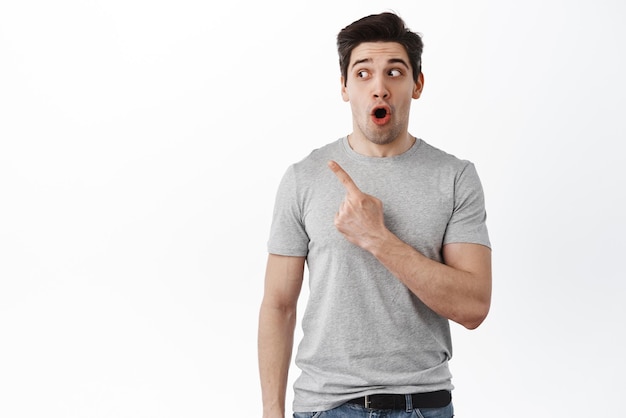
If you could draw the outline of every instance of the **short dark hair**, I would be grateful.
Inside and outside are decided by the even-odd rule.
[[[366,42],[396,42],[401,44],[407,52],[412,69],[414,81],[417,81],[421,71],[421,57],[423,49],[423,42],[420,34],[413,32],[406,26],[404,21],[396,14],[389,12],[371,15],[362,18],[352,23],[341,30],[337,36],[337,45],[339,57],[339,62],[341,73],[344,78],[344,84],[347,83],[347,74],[352,51],[360,44]]]

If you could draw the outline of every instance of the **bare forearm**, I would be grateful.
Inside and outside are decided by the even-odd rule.
[[[295,311],[288,311],[263,304],[260,311],[258,343],[259,368],[261,383],[263,407],[263,414],[264,418],[284,417],[285,411],[285,400],[289,366],[290,365],[296,317]]]
[[[491,295],[491,283],[490,252],[486,247],[466,245],[463,250],[475,252],[473,264],[468,264],[466,269],[444,263],[440,263],[423,255],[388,231],[369,247],[369,251],[393,274],[401,281],[428,306],[440,315],[452,320],[470,329],[476,328],[485,318],[489,310]]]

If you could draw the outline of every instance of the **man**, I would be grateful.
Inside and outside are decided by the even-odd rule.
[[[302,323],[303,335],[295,361],[302,372],[294,384],[294,417],[368,417],[373,410],[380,417],[453,417],[451,375],[447,364],[452,354],[449,319],[471,329],[478,327],[488,314],[491,296],[491,255],[482,188],[474,165],[437,149],[407,132],[411,101],[419,98],[425,82],[421,67],[422,42],[419,35],[410,31],[396,14],[384,13],[363,18],[342,29],[337,39],[340,58],[342,98],[352,106],[353,133],[312,152],[307,158],[289,167],[278,190],[268,246],[269,252],[259,324],[259,361],[264,417],[284,417],[287,378],[293,344],[297,302],[307,263],[310,293]]]

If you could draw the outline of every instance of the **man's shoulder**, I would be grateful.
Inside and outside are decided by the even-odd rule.
[[[292,164],[293,169],[298,172],[308,172],[327,168],[326,164],[328,160],[336,158],[341,149],[341,138],[318,148],[313,149],[310,153],[300,160]]]
[[[457,169],[462,169],[466,166],[472,163],[468,160],[460,158],[455,155],[435,146],[430,144],[423,140],[419,140],[421,141],[418,155],[423,159],[438,167],[445,167]]]
[[[338,139],[334,141],[320,147],[312,150],[308,155],[295,164],[303,165],[309,163],[317,163],[319,160],[336,155],[341,148],[342,144],[341,143],[342,139]]]

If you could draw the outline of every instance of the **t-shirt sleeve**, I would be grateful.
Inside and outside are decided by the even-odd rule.
[[[481,244],[491,248],[486,222],[486,212],[483,188],[474,165],[468,161],[467,163],[457,176],[455,180],[454,201],[454,206],[453,213],[447,227],[443,244],[456,243],[472,243]]]
[[[304,226],[302,214],[302,201],[298,198],[297,181],[294,166],[290,166],[284,174],[279,186],[276,196],[268,244],[268,252],[273,254],[289,256],[307,256],[308,250],[309,238]]]

